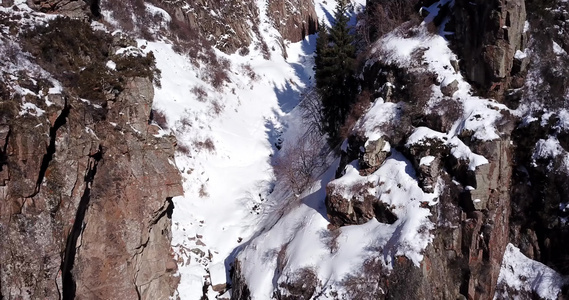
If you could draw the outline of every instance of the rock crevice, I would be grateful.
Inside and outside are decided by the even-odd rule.
[[[75,299],[76,295],[76,284],[72,272],[78,247],[77,243],[82,233],[84,226],[84,219],[89,205],[91,189],[97,171],[97,167],[103,156],[103,150],[101,146],[99,146],[99,150],[94,154],[89,156],[88,166],[84,178],[85,188],[80,200],[75,217],[72,228],[68,235],[64,254],[62,260],[61,272],[62,274],[62,299]]]

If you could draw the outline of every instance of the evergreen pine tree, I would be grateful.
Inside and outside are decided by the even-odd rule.
[[[335,15],[335,24],[328,30],[322,23],[319,31],[319,35],[316,45],[315,70],[316,85],[322,97],[323,115],[325,119],[324,127],[333,141],[338,137],[339,130],[344,122],[355,94],[354,64],[355,62],[355,47],[353,44],[353,37],[349,32],[346,0],[338,2]]]
[[[327,87],[331,86],[332,75],[331,56],[331,49],[330,45],[328,29],[323,19],[319,24],[318,31],[318,36],[316,41],[315,58],[314,60],[315,64],[315,73],[316,85],[319,90],[320,94],[326,94]]]

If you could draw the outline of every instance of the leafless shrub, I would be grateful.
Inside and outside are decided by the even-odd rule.
[[[239,55],[244,56],[248,55],[249,53],[250,52],[248,47],[243,47],[239,49],[238,52]]]
[[[224,107],[218,100],[214,99],[211,103],[211,111],[214,115],[218,115],[223,111]]]
[[[197,141],[197,140],[192,143],[193,147],[199,151],[204,150],[206,150],[210,152],[214,152],[215,150],[215,146],[212,140],[208,137],[203,141]]]
[[[209,193],[207,192],[205,184],[202,183],[199,190],[199,196],[200,198],[209,197]]]
[[[150,113],[150,122],[153,122],[159,126],[163,129],[167,129],[168,127],[167,123],[167,119],[165,115],[162,111],[158,110],[152,109]]]
[[[349,275],[344,278],[341,283],[350,299],[369,300],[385,299],[387,290],[387,280],[386,280],[388,272],[380,258],[369,258],[363,263],[359,273]]]
[[[117,21],[120,27],[127,31],[131,31],[134,29],[133,14],[133,9],[128,1],[115,1],[109,0],[111,1],[105,1],[105,9],[110,11],[113,19]]]
[[[190,127],[192,127],[192,121],[191,121],[188,116],[184,117],[178,121],[181,125],[182,128],[180,129],[186,129]]]
[[[184,144],[178,143],[176,146],[176,150],[181,153],[186,155],[190,155],[191,152],[190,147]]]
[[[315,87],[310,87],[302,94],[301,99],[299,106],[302,112],[301,112],[303,123],[309,132],[315,132],[324,133],[323,122],[324,117],[322,110],[321,96],[320,95]]]
[[[330,251],[333,254],[337,252],[339,246],[338,239],[341,233],[341,230],[331,224],[330,223],[327,230],[322,230],[321,234],[320,235],[323,240]]]
[[[205,102],[207,97],[207,93],[203,87],[201,86],[194,86],[190,91],[195,95],[197,100],[201,102]]]
[[[207,65],[206,74],[206,79],[216,88],[221,87],[224,82],[230,82],[228,71],[231,67],[231,62],[226,58],[222,57],[218,57],[214,50],[211,48],[205,48],[205,50],[200,52],[196,58],[201,61]]]
[[[220,90],[224,83],[230,81],[226,69],[224,69],[219,65],[210,65],[207,67],[206,74],[206,79],[210,84],[211,82],[212,86],[218,90]]]
[[[243,72],[250,80],[254,81],[258,79],[258,77],[257,75],[249,63],[246,63],[241,65],[241,68]]]
[[[310,185],[323,169],[326,159],[326,153],[322,144],[322,140],[320,135],[312,132],[308,132],[297,140],[286,145],[283,149],[280,156],[275,160],[274,169],[277,180],[284,182],[297,196]]]
[[[223,58],[218,58],[218,62],[221,68],[225,70],[229,70],[231,67],[231,63],[229,59],[222,57]]]
[[[416,0],[381,0],[379,1],[375,1],[370,5],[368,5],[365,12],[359,17],[362,25],[358,29],[359,35],[366,39],[367,44],[371,43],[388,33],[405,22],[409,22],[413,24],[420,24],[420,19],[419,14],[415,10]]]

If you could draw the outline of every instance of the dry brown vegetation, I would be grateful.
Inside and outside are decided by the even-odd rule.
[[[215,115],[219,115],[222,111],[223,113],[224,106],[217,100],[215,99],[211,101],[211,110],[210,108],[211,113]]]
[[[201,102],[205,102],[207,97],[207,93],[205,89],[201,86],[195,86],[189,91],[196,96],[196,100],[200,101]]]
[[[306,300],[311,299],[315,292],[317,287],[321,285],[321,283],[318,277],[313,269],[309,267],[305,267],[295,272],[294,278],[284,281],[279,284],[279,290],[276,294],[276,299],[281,300]],[[281,293],[281,290],[287,291],[285,293]]]
[[[123,56],[111,54],[113,39],[111,35],[102,31],[94,31],[87,22],[67,18],[59,17],[52,20],[45,26],[37,26],[21,34],[22,44],[24,50],[32,54],[38,64],[80,97],[93,101],[97,104],[106,105],[107,95],[120,93],[123,89],[127,78],[135,76],[147,77],[159,84],[160,72],[155,66],[155,59],[152,52],[145,56]],[[116,70],[109,69],[104,65],[109,59],[116,62]]]
[[[358,95],[354,104],[350,108],[350,110],[343,125],[340,129],[340,136],[344,139],[348,138],[353,128],[356,123],[365,113],[369,107],[373,96],[368,90],[364,90]]]
[[[201,184],[200,188],[198,193],[200,198],[209,197],[209,193],[207,192],[205,184]]]
[[[376,258],[372,257],[367,259],[362,265],[362,266],[358,273],[352,274],[347,276],[342,280],[341,284],[344,288],[351,299],[368,300],[372,300],[385,299],[387,291],[387,275],[389,271],[387,269],[383,264],[381,258],[377,257]],[[381,250],[377,252],[381,254]]]
[[[164,22],[163,17],[160,13],[153,14],[147,9],[144,0],[120,1],[104,1],[104,9],[110,11],[112,16],[118,23],[118,27],[132,34],[143,37],[148,40],[153,40],[154,38],[148,28],[152,28],[157,31],[162,35],[174,42],[173,48],[176,52],[185,54],[189,57],[193,64],[204,68],[204,75],[202,79],[209,82],[216,88],[221,88],[225,82],[230,82],[227,71],[231,68],[229,60],[217,57],[213,48],[212,42],[207,39],[205,34],[194,28],[184,19],[179,19],[179,14],[176,13],[176,6],[162,1],[154,0],[150,0],[148,3],[164,10],[172,17],[170,22]],[[113,27],[109,22],[107,25]]]
[[[184,144],[178,143],[176,147],[176,150],[181,153],[186,155],[190,155],[191,151],[190,147]]]
[[[358,17],[361,21],[362,26],[358,27],[358,34],[365,40],[364,45],[369,45],[384,35],[388,33],[405,22],[409,22],[412,24],[420,24],[420,18],[416,5],[418,1],[416,0],[376,0],[366,7],[366,11],[359,16]]]
[[[203,141],[193,141],[192,146],[198,151],[205,150],[210,152],[214,152],[215,150],[215,146],[212,140],[208,137]]]
[[[312,87],[306,89],[302,95],[299,105],[302,112],[303,125],[305,125],[307,129],[306,132],[317,132],[323,134],[324,132],[323,122],[324,118],[322,110],[321,96],[319,94],[316,88]]]
[[[241,65],[242,72],[252,81],[254,81],[258,79],[258,76],[252,68],[252,66],[248,63],[246,63]]]

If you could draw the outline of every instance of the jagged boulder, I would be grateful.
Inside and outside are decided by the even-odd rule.
[[[345,169],[344,175],[338,179],[327,184],[326,191],[326,196],[325,203],[328,216],[331,224],[338,227],[348,225],[364,224],[375,217],[379,222],[391,224],[398,219],[389,206],[379,200],[379,198],[375,193],[375,189],[378,184],[373,178],[365,176],[361,176],[359,171],[352,165],[348,165]]]
[[[390,146],[388,142],[381,138],[373,141],[368,140],[363,147],[363,153],[361,153],[359,161],[360,170],[360,174],[365,175],[370,174],[376,171],[390,154]]]
[[[331,224],[337,226],[341,226],[359,224],[363,224],[369,221],[375,216],[374,209],[374,204],[377,200],[376,197],[367,193],[367,188],[371,188],[373,184],[369,183],[363,185],[345,186],[332,182],[327,185],[326,192],[327,196],[325,202],[328,216]],[[354,193],[345,193],[347,189],[350,191],[354,191]]]
[[[458,82],[456,79],[448,83],[446,80],[441,83],[441,91],[443,94],[444,95],[450,97],[457,91],[458,91]]]
[[[419,185],[424,192],[429,193],[433,192],[442,169],[445,162],[450,153],[450,148],[445,140],[434,138],[429,138],[416,143],[411,143],[406,145],[406,153],[411,159],[416,170],[419,183]]]

